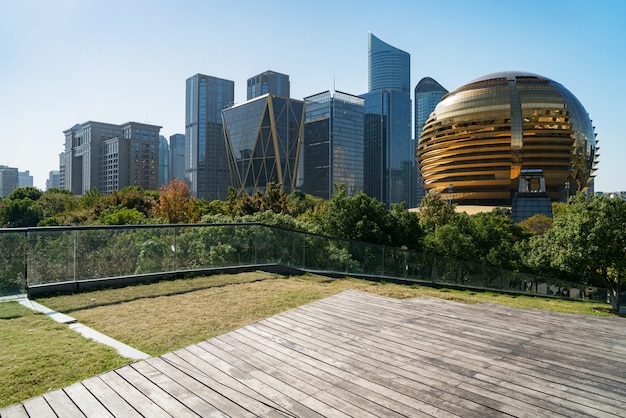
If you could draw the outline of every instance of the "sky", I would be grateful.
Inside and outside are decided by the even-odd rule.
[[[163,136],[184,132],[185,79],[199,73],[235,81],[235,102],[246,100],[246,79],[269,69],[290,75],[291,97],[299,99],[330,89],[358,95],[367,92],[367,32],[411,55],[411,80],[412,90],[422,77],[430,76],[451,91],[478,77],[500,71],[524,71],[539,74],[562,84],[580,100],[595,125],[600,151],[595,191],[626,191],[626,138],[620,125],[626,117],[626,0],[554,0],[550,1],[464,0],[429,1],[417,0],[318,0],[314,1],[248,0],[0,0],[0,127],[1,131],[0,164],[31,172],[35,186],[43,190],[50,171],[59,169],[59,155],[64,149],[64,131],[78,123],[93,121],[120,124],[130,121],[159,125]]]

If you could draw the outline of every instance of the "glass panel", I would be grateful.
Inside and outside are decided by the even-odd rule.
[[[24,293],[26,285],[26,279],[25,275],[26,269],[26,232],[9,232],[2,231],[0,234],[0,296]]]

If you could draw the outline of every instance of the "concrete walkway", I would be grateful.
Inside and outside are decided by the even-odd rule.
[[[80,323],[73,317],[55,311],[25,297],[15,300],[22,305],[28,308],[41,313],[60,323],[69,325],[69,328],[79,333],[85,337],[114,348],[121,355],[127,358],[135,360],[144,360],[151,357],[147,354],[142,352]]]

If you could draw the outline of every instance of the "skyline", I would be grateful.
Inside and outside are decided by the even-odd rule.
[[[0,123],[6,131],[0,164],[31,171],[35,186],[44,190],[49,171],[59,169],[59,155],[64,149],[64,131],[77,123],[92,121],[119,124],[131,121],[162,126],[161,135],[167,136],[185,132],[185,80],[198,73],[235,81],[235,103],[246,101],[246,79],[269,69],[290,76],[291,98],[299,99],[331,89],[359,96],[367,92],[367,33],[371,32],[385,42],[411,54],[411,92],[423,77],[432,77],[450,92],[480,76],[501,71],[524,71],[539,74],[562,84],[579,99],[595,124],[600,150],[595,191],[626,191],[626,180],[620,156],[626,153],[619,126],[621,99],[626,92],[626,81],[621,77],[626,59],[626,3],[609,2],[557,1],[548,4],[532,0],[522,6],[487,0],[478,4],[450,0],[443,6],[420,1],[394,1],[384,6],[372,1],[319,2],[295,5],[277,0],[264,2],[240,1],[214,5],[199,1],[94,1],[66,0],[9,2],[0,0]]]

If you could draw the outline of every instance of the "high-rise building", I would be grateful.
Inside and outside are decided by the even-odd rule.
[[[234,81],[227,80],[200,74],[196,74],[186,80],[186,97],[185,138],[186,142],[185,157],[185,178],[189,184],[192,195],[207,200],[226,199],[229,185],[229,175],[225,145],[223,133],[221,111],[234,103]]]
[[[46,190],[48,190],[54,188],[60,188],[60,181],[59,183],[60,171],[58,170],[53,170],[49,172],[49,177],[46,181]]]
[[[539,75],[525,72],[506,71],[486,75],[471,81],[443,97],[424,126],[418,147],[418,161],[426,190],[434,190],[461,205],[514,206],[515,197],[544,193],[551,201],[565,201],[567,197],[578,192],[590,192],[598,159],[596,137],[591,119],[580,101],[560,83]]]
[[[258,190],[264,191],[269,182],[280,184],[283,191],[289,194],[296,186],[304,116],[304,101],[268,94],[228,108],[222,112],[230,172],[230,184],[239,191],[245,191],[250,194]]]
[[[415,180],[415,154],[412,138],[412,119],[410,89],[410,54],[385,43],[369,32],[368,47],[368,92],[363,95],[365,99],[364,110],[364,161],[365,167],[364,192],[389,206],[404,201],[410,207],[415,205],[413,188]]]
[[[157,190],[159,145],[158,139],[161,127],[137,122],[129,122],[119,125],[89,121],[82,124],[78,124],[64,131],[65,137],[65,150],[60,155],[60,170],[59,187],[70,191],[77,195],[81,195],[94,188],[105,195],[128,186],[138,186],[148,190]]]
[[[290,96],[290,84],[289,77],[290,76],[269,70],[248,79],[247,82],[247,101],[266,94],[271,94],[277,96],[289,98]]]
[[[19,176],[17,168],[12,168],[4,165],[0,165],[0,198],[8,196],[12,192],[18,187],[18,178]]]
[[[172,179],[183,180],[185,179],[185,135],[179,133],[170,136],[169,141],[169,161],[170,177],[168,181]]]
[[[415,109],[414,114],[414,130],[415,145],[418,145],[422,129],[428,118],[440,100],[448,91],[435,80],[429,77],[423,77],[416,86],[414,92]],[[418,207],[425,194],[424,184],[419,171],[419,167],[416,163],[416,195],[415,202]]]
[[[33,187],[34,181],[33,176],[31,176],[29,171],[28,170],[24,171],[25,172],[18,171],[18,187]]]
[[[170,179],[169,166],[169,145],[168,141],[166,137],[161,135],[159,138],[159,152],[158,175],[158,182],[159,188],[164,185],[168,184]]]
[[[326,199],[330,199],[334,193],[335,185],[343,185],[348,195],[353,195],[359,191],[363,191],[364,178],[363,145],[364,134],[363,127],[363,116],[364,98],[337,91],[333,93],[327,91],[305,98],[305,119],[302,150],[302,165],[301,170],[303,179],[302,190],[306,193]]]

